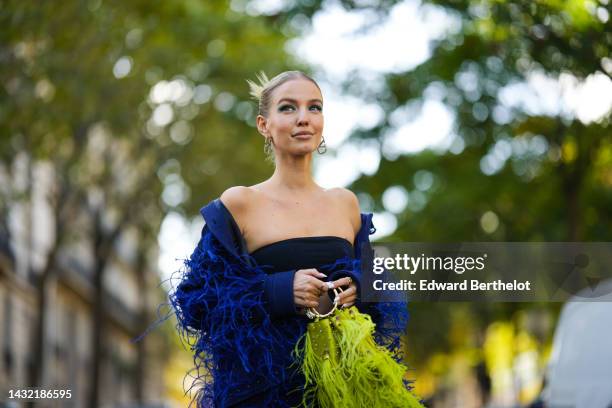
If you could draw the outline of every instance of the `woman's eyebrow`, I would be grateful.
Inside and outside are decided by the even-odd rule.
[[[298,102],[294,99],[290,98],[283,98],[279,100],[278,103],[279,104],[284,101],[293,102],[293,103],[297,103]],[[318,99],[312,99],[308,101],[309,103],[314,102],[318,102],[322,104],[323,104],[322,100]]]

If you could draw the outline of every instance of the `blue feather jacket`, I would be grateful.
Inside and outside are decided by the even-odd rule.
[[[256,394],[265,395],[260,406],[282,406],[283,395],[302,381],[292,352],[298,340],[305,332],[308,319],[297,313],[293,295],[294,270],[271,274],[267,274],[248,253],[245,241],[232,215],[220,200],[215,199],[200,210],[205,222],[200,239],[190,258],[186,260],[180,283],[170,295],[170,300],[178,320],[178,329],[194,351],[196,400],[198,407],[227,407],[238,404]],[[399,352],[399,338],[404,332],[407,320],[407,305],[399,303],[358,303],[357,307],[363,312],[370,314],[376,325],[375,339],[378,343]],[[362,225],[354,241],[355,257],[338,260],[323,272],[328,274],[328,280],[335,280],[349,275],[359,286],[361,281],[361,252],[370,250],[369,237],[375,230],[372,221],[372,214],[361,214]]]

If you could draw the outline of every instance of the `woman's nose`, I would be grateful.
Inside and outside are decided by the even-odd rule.
[[[307,109],[299,109],[298,112],[298,119],[297,117],[298,123],[301,123],[308,122],[308,117],[309,111],[308,113]]]

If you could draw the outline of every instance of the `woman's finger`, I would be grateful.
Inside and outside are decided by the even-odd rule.
[[[307,283],[306,288],[307,291],[317,295],[318,296],[320,296],[323,292],[327,290],[327,288],[326,283],[317,278],[310,276],[309,275]]]
[[[352,281],[353,280],[349,277],[343,277],[345,278],[341,278],[333,282],[335,288],[337,288],[343,286],[347,286],[351,285]]]
[[[306,291],[302,291],[298,292],[295,296],[301,300],[304,301],[308,301],[315,300],[319,298],[320,297],[312,293],[312,291],[308,290]]]
[[[319,303],[317,298],[308,296],[296,295],[296,304],[300,306],[307,307],[318,307]]]
[[[341,292],[340,293],[339,295],[341,299],[345,299],[351,296],[356,294],[356,287],[354,286],[350,286],[349,288]]]
[[[315,308],[319,306],[319,302],[317,301],[311,300],[313,301],[308,301],[307,304],[308,307],[312,307]]]
[[[350,296],[346,296],[339,299],[339,303],[342,304],[348,303],[350,302],[354,302],[356,299],[358,297],[354,294]]]
[[[339,296],[339,300],[340,304],[354,303],[357,297],[357,289],[355,285],[351,285],[348,289],[342,292]]]
[[[296,273],[300,272],[305,275],[311,276],[317,278],[327,277],[327,275],[323,273],[318,271],[317,269],[311,268],[310,269],[306,269],[300,270],[297,272]]]

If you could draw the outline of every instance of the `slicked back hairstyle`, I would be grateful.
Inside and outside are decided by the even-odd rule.
[[[310,81],[320,89],[315,80],[303,72],[294,70],[295,71],[285,71],[277,75],[271,79],[268,79],[267,75],[262,70],[257,76],[258,84],[250,80],[247,80],[250,90],[250,94],[254,99],[258,101],[258,114],[267,118],[268,117],[273,91],[278,87],[289,80],[298,79],[305,79]]]

